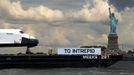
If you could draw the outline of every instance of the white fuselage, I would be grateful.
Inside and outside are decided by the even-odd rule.
[[[24,32],[19,29],[0,29],[0,45],[13,44],[19,44],[28,45],[26,44],[30,45],[31,42],[33,45],[35,39],[37,41],[35,38],[35,37],[29,35],[24,33]],[[32,39],[32,43],[31,41]]]

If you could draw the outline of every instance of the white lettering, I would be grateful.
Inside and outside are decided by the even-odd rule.
[[[101,56],[101,59],[109,59],[109,56]]]
[[[83,56],[83,59],[97,59],[99,57],[95,56]]]

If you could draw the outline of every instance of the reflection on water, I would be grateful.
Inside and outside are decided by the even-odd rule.
[[[132,62],[124,61],[126,62],[119,62],[112,66],[108,68],[61,68],[57,69],[59,68],[51,69],[1,69],[0,71],[0,75],[134,75],[134,62],[130,61]]]

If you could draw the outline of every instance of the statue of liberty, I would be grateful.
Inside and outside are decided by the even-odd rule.
[[[116,34],[116,28],[118,20],[116,18],[113,12],[112,14],[110,9],[109,7],[109,12],[110,24],[110,34]]]

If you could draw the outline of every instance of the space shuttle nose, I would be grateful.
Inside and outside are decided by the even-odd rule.
[[[40,40],[34,39],[30,39],[29,46],[29,47],[33,47],[38,45],[39,41]]]
[[[39,40],[35,39],[34,41],[36,45],[37,44],[38,46]]]
[[[39,42],[39,40],[35,39],[32,40],[32,41],[35,46],[37,46]]]

